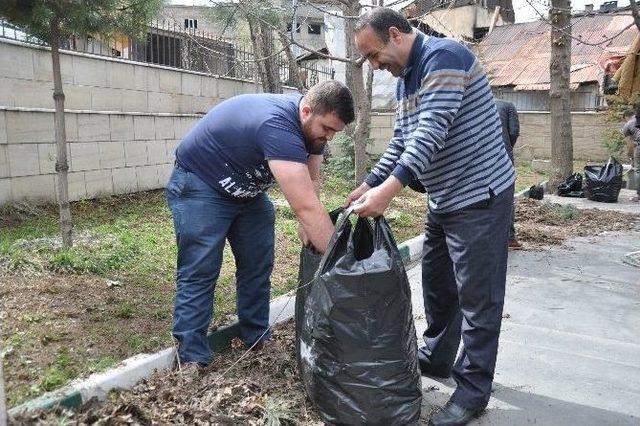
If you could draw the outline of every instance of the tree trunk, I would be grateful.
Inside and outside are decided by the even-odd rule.
[[[287,84],[291,86],[295,87],[302,93],[304,90],[304,86],[301,80],[300,75],[300,70],[296,59],[291,49],[291,45],[285,49],[285,53],[287,57],[288,63],[288,68],[289,72]],[[286,35],[285,27],[282,31],[278,32],[279,40],[283,47],[288,45],[290,42]]]
[[[57,148],[57,156],[55,168],[57,175],[57,191],[63,246],[65,248],[69,248],[73,245],[72,234],[72,221],[68,193],[68,172],[69,168],[67,158],[66,133],[64,109],[64,94],[62,86],[60,64],[59,48],[60,44],[60,31],[58,18],[53,18],[51,22],[51,48],[54,88],[53,96],[55,104],[54,125],[55,123],[55,136]]]
[[[355,125],[349,126],[346,132],[353,138],[355,156],[354,160],[355,172],[355,182],[356,186],[360,184],[366,176],[366,171],[368,160],[368,156],[366,150],[367,141],[369,136],[371,101],[365,90],[362,65],[354,62],[349,62],[346,67],[346,81],[347,85],[351,90],[353,96],[356,115]],[[354,32],[355,20],[347,18],[345,24],[345,52],[347,58],[354,58],[357,52],[354,38],[355,30]],[[361,7],[358,0],[350,0],[349,4],[345,9],[345,15],[350,16],[359,16]]]
[[[262,87],[264,93],[282,93],[282,85],[280,81],[279,74],[277,57],[268,57],[274,53],[273,48],[273,39],[271,31],[268,25],[259,22],[247,15],[247,19],[249,26],[251,39],[255,58],[267,58],[256,62],[257,67]]]
[[[273,29],[267,24],[261,21],[260,26],[260,31],[263,56],[265,58],[265,70],[266,70],[269,83],[270,93],[281,93],[283,92],[281,79],[279,73],[279,64],[280,60],[279,55],[274,56],[275,51],[274,44]]]
[[[573,156],[571,110],[570,76],[571,56],[570,0],[552,0],[552,7],[550,11],[550,18],[552,23],[551,40],[550,85],[551,154],[551,175],[549,181],[549,187],[554,189],[566,178],[573,173]]]
[[[3,360],[0,356],[0,426],[6,426],[7,422],[7,413],[6,400],[4,386],[3,362]],[[0,354],[2,351],[2,345],[0,341]]]
[[[251,17],[247,17],[247,21],[249,26],[249,31],[255,59],[262,56],[261,47],[258,41],[258,26]],[[268,92],[269,84],[264,62],[260,61],[255,63],[259,78],[260,78],[260,82],[264,92]]]

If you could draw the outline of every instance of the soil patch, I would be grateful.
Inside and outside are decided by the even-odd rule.
[[[68,424],[82,425],[95,424],[123,425],[140,424],[249,425],[321,425],[322,423],[312,407],[297,376],[295,353],[293,320],[274,328],[273,337],[261,350],[247,352],[241,343],[236,342],[233,349],[217,356],[211,366],[201,372],[189,365],[180,370],[157,373],[131,390],[111,394],[106,403],[89,403],[76,412],[60,409],[53,411],[36,413],[11,420],[10,425],[45,425],[58,423],[63,419]]]
[[[574,206],[533,200],[525,198],[517,200],[515,219],[515,224],[517,236],[520,241],[525,243],[525,248],[538,248],[549,245],[562,245],[567,238],[583,236],[594,236],[607,231],[622,231],[632,229],[640,222],[640,215],[631,214],[614,211],[594,209],[578,209]]]
[[[39,276],[5,275],[0,277],[2,292],[2,312],[12,313],[2,318],[2,333],[5,383],[10,400],[19,399],[56,388],[74,377],[105,369],[133,353],[142,352],[164,346],[172,340],[169,334],[171,316],[170,307],[163,301],[148,296],[148,291],[141,287],[109,285],[109,281],[99,277],[70,275],[40,274]],[[138,303],[144,303],[145,309],[138,308]]]

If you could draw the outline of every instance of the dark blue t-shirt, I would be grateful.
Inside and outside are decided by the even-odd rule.
[[[224,101],[210,110],[184,138],[176,150],[176,157],[179,164],[199,177],[213,187],[236,199],[249,199],[268,189],[275,182],[266,160],[285,160],[306,163],[309,153],[305,142],[298,111],[301,95],[249,94],[234,97]]]

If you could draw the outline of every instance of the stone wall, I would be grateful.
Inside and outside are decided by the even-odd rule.
[[[97,197],[103,195],[127,193],[164,187],[173,167],[174,151],[182,136],[200,116],[198,115],[163,115],[123,113],[67,112],[65,116],[68,143],[69,175],[69,195],[71,200]],[[55,172],[56,146],[53,133],[53,112],[45,109],[0,109],[0,204],[12,201],[31,200],[54,201],[56,196],[56,176]]]
[[[595,112],[572,112],[573,151],[575,159],[597,161],[606,160],[609,156],[602,143],[607,139],[607,134],[619,128],[616,124],[606,122],[604,114]],[[529,160],[533,158],[546,159],[551,158],[551,134],[550,113],[546,112],[519,112],[521,135],[516,145],[515,155],[525,160]]]
[[[175,146],[202,114],[221,101],[237,94],[257,92],[261,89],[253,82],[213,76],[148,64],[136,63],[84,54],[66,52],[61,55],[62,78],[64,83],[69,166],[69,194],[71,200],[160,188],[164,187],[172,169]],[[53,113],[51,57],[49,49],[0,39],[0,108],[0,205],[23,200],[56,201],[56,175],[54,170],[56,154]]]
[[[603,114],[594,112],[572,112],[574,159],[601,161],[608,158],[608,154],[602,145],[609,132],[618,128],[614,123],[607,123]],[[521,133],[516,145],[515,153],[517,158],[524,160],[529,160],[533,158],[548,159],[551,155],[550,116],[549,112],[519,112]],[[394,113],[373,113],[372,118],[372,124],[370,135],[373,141],[371,151],[376,153],[383,152],[392,134]]]
[[[221,100],[242,93],[257,92],[260,88],[256,83],[229,78],[214,77],[201,73],[179,70],[152,64],[138,63],[80,53],[66,52],[61,55],[61,69],[66,109],[75,110],[165,113],[204,113]],[[0,106],[36,108],[54,108],[52,96],[53,89],[50,51],[45,48],[14,42],[0,38],[0,96]]]

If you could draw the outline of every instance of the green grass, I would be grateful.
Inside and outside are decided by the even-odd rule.
[[[122,302],[122,303],[118,305],[117,310],[116,316],[124,319],[133,318],[135,309],[134,305],[128,302]]]
[[[68,291],[55,286],[41,288],[37,284],[41,276],[74,277],[74,282],[82,283],[84,279],[93,282],[93,287],[77,286],[71,293],[95,305],[95,309],[73,314],[81,317],[66,317],[63,309],[58,315],[41,307],[26,305],[23,312],[7,312],[11,319],[4,330],[2,347],[5,365],[15,371],[8,386],[9,405],[13,406],[49,390],[58,388],[77,376],[106,368],[129,356],[142,352],[157,350],[173,344],[170,331],[175,281],[176,246],[172,220],[162,190],[124,196],[114,196],[71,203],[74,226],[74,246],[69,249],[61,249],[57,206],[21,204],[0,208],[0,274],[18,274],[31,280],[43,297],[53,299]],[[296,218],[289,207],[277,206],[277,243],[276,264],[272,278],[272,293],[274,297],[288,292],[296,287],[299,246]],[[229,246],[224,250],[224,261],[216,289],[214,323],[228,321],[228,316],[236,312],[235,265]],[[322,198],[331,209],[342,204],[352,185],[338,179],[329,179]],[[284,202],[284,197],[276,190],[270,195]],[[73,322],[81,324],[81,330],[73,330]],[[108,291],[106,282],[118,283]],[[101,295],[91,294],[98,285]],[[68,351],[61,351],[61,347],[69,347]],[[54,322],[57,328],[49,327]],[[71,333],[64,332],[66,326]]]
[[[68,351],[62,350],[58,355],[54,362],[46,371],[40,385],[43,390],[48,391],[55,389],[64,384],[75,376],[76,372],[74,368],[74,364]]]

